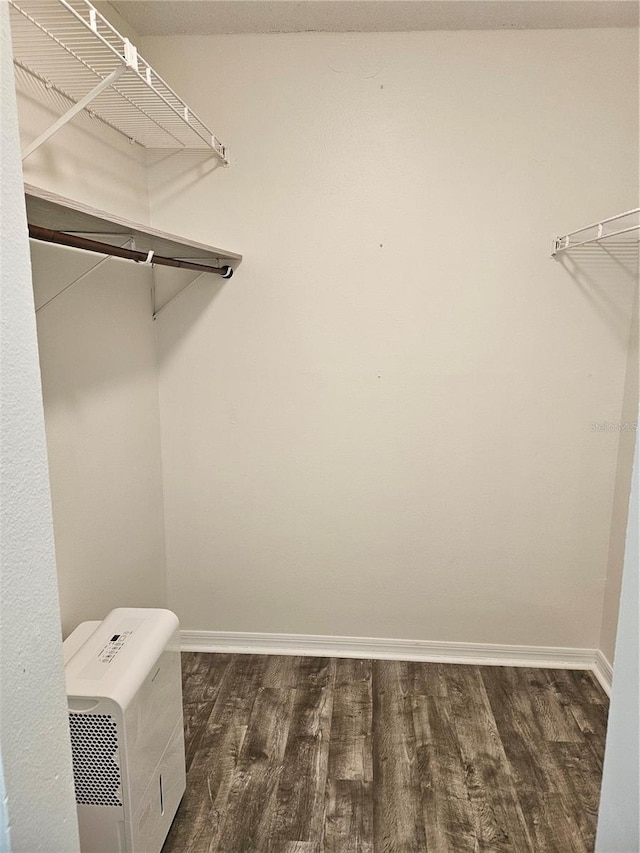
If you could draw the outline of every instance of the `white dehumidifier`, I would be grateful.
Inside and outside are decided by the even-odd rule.
[[[76,797],[82,853],[160,853],[163,844],[185,789],[185,763],[178,619],[171,611],[159,609],[121,608],[113,610],[102,622],[82,623],[64,643],[66,681]]]

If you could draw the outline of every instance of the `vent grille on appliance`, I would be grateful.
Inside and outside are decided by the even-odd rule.
[[[121,806],[120,791],[121,779],[119,766],[117,762],[118,742],[116,721],[108,714],[82,714],[69,712],[69,716],[76,800],[79,805]]]

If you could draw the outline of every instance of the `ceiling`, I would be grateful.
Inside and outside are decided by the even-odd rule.
[[[111,6],[141,35],[260,33],[317,31],[344,32],[387,32],[433,30],[544,29],[558,28],[637,27],[640,4],[635,0],[111,0]]]

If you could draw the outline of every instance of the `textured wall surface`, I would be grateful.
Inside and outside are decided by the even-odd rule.
[[[640,799],[640,643],[639,610],[640,593],[639,582],[640,557],[639,542],[640,512],[640,473],[638,467],[638,453],[636,449],[622,585],[622,591],[616,645],[615,667],[607,737],[596,847],[597,853],[617,853],[640,850],[640,816],[638,806]]]
[[[637,39],[634,30],[559,31],[192,37],[148,37],[142,50],[231,148],[230,170],[191,156],[150,161],[150,204],[156,224],[245,253],[235,279],[223,286],[203,279],[160,316],[159,324],[161,413],[169,603],[185,628],[346,635],[597,648],[599,642],[620,434],[597,431],[593,424],[620,422],[635,282],[608,253],[584,253],[562,263],[549,258],[551,236],[637,205]]]
[[[618,453],[613,505],[612,510],[607,578],[603,606],[603,615],[599,648],[611,665],[614,660],[616,635],[625,551],[625,534],[627,529],[634,450],[637,440],[638,421],[637,417],[639,388],[638,313],[637,296],[629,343],[622,410],[618,433]],[[638,277],[637,252],[635,258],[629,255],[631,274],[636,282]]]
[[[0,271],[0,469],[2,473],[0,484],[0,752],[4,774],[5,799],[3,813],[10,826],[10,849],[15,853],[73,853],[79,849],[67,716],[43,412],[18,137],[7,5],[0,5],[1,36],[1,74],[0,173],[2,252]]]

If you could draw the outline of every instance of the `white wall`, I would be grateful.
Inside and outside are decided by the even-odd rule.
[[[616,661],[609,718],[596,844],[596,853],[632,853],[640,848],[640,816],[638,806],[640,799],[640,639],[639,616],[640,591],[638,582],[640,563],[638,533],[640,523],[638,453],[636,447],[636,452],[624,563],[624,571],[616,647]]]
[[[102,618],[115,606],[166,606],[166,589],[155,330],[151,314],[151,270],[112,258],[66,289],[99,261],[101,256],[31,241],[31,249],[51,480],[63,631],[67,635],[81,620]],[[66,196],[144,223],[149,217],[145,151],[84,113],[59,131],[25,160],[25,180]],[[21,72],[18,76],[18,99],[22,145],[29,143],[68,106],[53,94],[44,99],[42,89]]]
[[[599,647],[609,663],[613,664],[625,549],[625,532],[627,528],[634,449],[636,442],[638,423],[637,415],[638,407],[639,366],[638,337],[638,305],[636,296],[628,353],[620,428],[618,433],[601,433],[604,440],[618,439],[618,451],[610,539],[607,579],[603,607],[603,615]],[[636,262],[629,265],[630,270],[636,281],[638,274],[636,253]],[[627,260],[634,259],[627,253]]]
[[[10,837],[9,820],[6,808],[6,794],[2,769],[0,760],[0,853],[9,853],[10,849]]]
[[[109,259],[47,304],[48,300],[100,260],[101,256],[31,241],[39,344],[51,479],[59,585],[65,635],[83,619],[101,619],[116,606],[166,606],[163,513],[155,334],[150,297],[152,270],[118,259]]]
[[[73,853],[79,849],[64,680],[45,439],[25,212],[23,196],[7,5],[0,3],[0,194],[2,253],[0,268],[0,363],[3,377],[0,386],[0,659],[0,767],[2,803],[0,810],[0,848],[18,853]]]
[[[232,149],[230,170],[170,158],[151,164],[150,204],[155,224],[245,253],[236,278],[222,288],[201,279],[159,319],[160,388],[169,602],[187,629],[289,632],[588,647],[599,645],[618,448],[592,429],[593,422],[620,421],[634,283],[589,270],[586,277],[548,258],[552,235],[637,205],[637,45],[634,31],[543,31],[145,38],[140,49]]]

